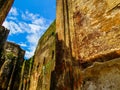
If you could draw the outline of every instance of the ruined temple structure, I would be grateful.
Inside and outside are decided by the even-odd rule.
[[[120,0],[57,0],[56,19],[49,27],[44,34],[40,39],[37,46],[33,57],[28,60],[24,60],[24,55],[25,51],[20,48],[20,46],[14,43],[6,41],[7,37],[9,33],[9,30],[2,26],[0,26],[0,86],[0,90],[120,90]],[[12,6],[13,0],[0,0],[0,25],[2,24],[11,6]]]
[[[56,45],[56,64],[54,72],[52,77],[54,81],[53,86],[51,90],[120,90],[120,6],[120,0],[57,0],[57,4],[56,23],[56,34],[57,38]]]

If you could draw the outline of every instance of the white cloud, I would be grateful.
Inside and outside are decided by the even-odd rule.
[[[26,37],[24,38],[28,41],[25,41],[28,43],[24,43],[21,41],[23,43],[18,43],[21,47],[25,48],[23,47],[27,47],[27,49],[25,57],[28,58],[29,58],[34,55],[34,52],[36,48],[38,41],[41,36],[46,30],[51,22],[51,21],[46,19],[42,17],[38,14],[35,14],[28,11],[23,12],[17,11],[19,9],[16,9],[15,7],[13,8],[12,9],[6,20],[3,24],[4,26],[10,30],[10,35],[21,34],[22,34],[26,33]],[[14,19],[15,18],[18,17],[20,18]],[[14,18],[10,18],[13,17],[14,17]],[[15,16],[16,14],[16,17]]]
[[[22,42],[17,44],[21,45],[20,46],[24,47],[28,46],[24,43]]]
[[[28,24],[29,23],[23,22],[19,22],[19,26],[21,29],[22,30],[25,32],[30,33],[30,28]]]
[[[17,18],[15,17],[9,16],[8,19],[13,20],[17,20]]]
[[[14,7],[12,7],[9,13],[10,15],[17,16],[18,14],[18,12],[16,8]]]
[[[42,28],[38,25],[32,24],[28,24],[30,28],[32,33],[35,33],[37,32]]]
[[[33,57],[34,51],[26,51],[26,56],[24,57],[29,58],[30,58],[32,55]]]
[[[36,19],[32,22],[35,24],[38,25],[43,25],[45,22],[44,18],[38,18],[40,19]]]
[[[28,11],[24,12],[22,12],[22,18],[25,20],[36,20],[38,18],[39,14],[35,14],[31,13]]]
[[[12,34],[23,33],[23,31],[16,22],[12,21],[6,21],[3,23],[3,27],[4,26],[10,30],[10,36]]]

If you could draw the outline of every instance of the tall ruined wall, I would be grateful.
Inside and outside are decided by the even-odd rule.
[[[2,58],[3,48],[5,43],[8,35],[9,34],[9,30],[2,26],[0,26],[0,59],[2,59],[1,56]],[[2,63],[0,60],[0,66],[1,68],[1,63]]]
[[[0,0],[0,50],[1,50],[4,45],[4,44],[6,41],[7,37],[9,33],[9,29],[8,31],[5,27],[2,26],[3,22],[5,19],[8,13],[11,8],[12,4],[13,4],[14,0]],[[0,52],[1,52],[2,51],[0,51]],[[0,57],[1,57],[1,56],[0,55]]]
[[[6,42],[5,49],[5,56],[7,51],[8,54],[11,54],[12,53],[14,57],[13,60],[14,60],[15,57],[16,62],[15,60],[15,67],[12,69],[13,75],[11,78],[12,79],[10,87],[11,90],[19,89],[21,80],[21,76],[22,66],[24,61],[24,57],[25,51],[20,48],[20,46],[14,43],[8,42]]]
[[[25,51],[21,49],[19,45],[9,42],[5,42],[4,49],[3,47],[2,59],[0,59],[1,63],[0,64],[1,64],[0,73],[0,89],[3,90],[7,90],[5,89],[11,90],[18,89],[20,84],[21,72],[21,68],[23,64],[24,57]]]
[[[50,26],[45,33],[40,39],[36,49],[34,57],[34,61],[32,70],[30,80],[30,85],[29,90],[50,90],[51,74],[51,73],[54,69],[55,59],[55,20]]]
[[[1,26],[6,17],[14,1],[15,0],[0,0],[0,24]]]
[[[56,47],[56,63],[55,74],[56,80],[55,78],[55,83],[52,90],[78,90],[82,89],[83,90],[119,90],[119,85],[118,85],[120,82],[115,82],[118,81],[120,77],[119,61],[120,53],[119,54],[120,46],[120,37],[119,39],[120,33],[120,12],[119,8],[120,0],[57,0],[56,29],[57,38]],[[101,62],[100,64],[98,63],[93,63],[96,62]],[[116,75],[114,75],[114,72],[116,72]],[[117,60],[114,58],[118,58]]]
[[[32,72],[33,64],[34,60],[34,56],[28,60],[24,60],[24,63],[22,67],[21,76],[22,77],[21,80],[21,85],[20,83],[21,87],[19,90],[29,90],[30,86],[30,82],[32,82],[30,79]]]
[[[0,50],[4,45],[4,44],[6,41],[7,37],[9,33],[9,30],[2,26],[0,26],[0,37],[1,35],[0,40],[1,44],[0,45]]]

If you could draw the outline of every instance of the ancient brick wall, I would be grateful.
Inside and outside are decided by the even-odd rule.
[[[21,84],[22,87],[20,88],[24,90],[29,90],[30,86],[30,82],[32,82],[30,79],[32,72],[32,68],[34,67],[33,64],[34,60],[34,56],[32,57],[28,60],[26,60],[24,61],[24,65],[22,66],[23,72],[23,76]]]
[[[107,73],[111,75],[114,75],[108,70],[107,72],[107,66],[104,65],[108,63],[107,62],[112,64],[112,61],[117,64],[119,60],[119,58],[117,62],[113,60],[120,57],[119,51],[120,49],[120,37],[119,39],[120,30],[119,25],[120,27],[120,12],[119,7],[120,1],[118,0],[66,0],[57,0],[57,4],[56,25],[56,32],[57,36],[56,49],[56,66],[55,70],[56,74],[55,73],[56,78],[55,82],[55,90],[80,90],[82,86],[84,83],[88,83],[90,81],[90,83],[84,85],[86,86],[81,89],[84,90],[102,90],[100,89],[102,86],[99,86],[99,79],[100,79],[103,86],[107,84],[109,83],[105,82],[102,82],[102,75],[103,77],[103,78],[111,80],[112,84],[109,84],[108,86],[111,86],[116,87],[116,90],[119,90],[119,86],[117,85],[115,80],[117,80],[118,79],[113,80],[115,78],[119,78],[120,76],[118,67],[114,67],[116,65],[114,64],[113,64],[113,68],[116,68],[118,71],[114,71],[117,72],[117,75],[113,77],[112,76],[108,77],[104,77],[104,75],[104,74],[107,75]],[[94,62],[104,62],[97,68],[104,67],[106,72],[101,74],[101,76],[97,76],[98,74],[96,75],[96,72],[101,72],[94,66]],[[86,80],[88,78],[84,76],[87,75],[87,69],[89,69],[89,67],[95,67],[90,69],[95,73],[92,73],[91,72],[91,76],[89,76],[90,80]],[[92,89],[91,86],[93,87],[100,87],[96,89]],[[99,78],[95,79],[94,74]],[[85,88],[88,84],[90,88]],[[105,86],[106,90],[110,90],[107,88],[107,86]],[[111,66],[111,71],[113,70]],[[98,83],[95,84],[94,81]],[[93,80],[96,79],[97,81]],[[113,84],[116,84],[114,85],[116,86],[112,85]],[[92,86],[94,84],[95,86]],[[64,68],[59,68],[62,67]]]
[[[0,49],[3,49],[3,47],[6,41],[7,37],[9,33],[9,30],[2,26],[0,26]]]
[[[1,26],[4,21],[8,13],[11,8],[12,4],[13,4],[14,0],[0,0],[0,24]]]
[[[57,30],[58,38],[59,40],[63,40],[65,42],[66,46],[72,48],[72,56],[79,60],[83,61],[88,61],[89,59],[96,58],[96,57],[101,55],[102,54],[111,53],[115,51],[119,50],[119,23],[120,25],[119,16],[119,1],[116,1],[115,6],[112,2],[104,0],[100,1],[95,1],[97,0],[92,1],[72,0],[73,1],[59,0],[57,2],[57,20],[56,18]],[[113,4],[111,7],[110,3]],[[111,8],[113,9],[108,9]]]
[[[5,55],[9,55],[9,58],[10,56],[12,60],[14,60],[15,64],[14,62],[15,66],[13,64],[14,68],[12,70],[13,74],[10,78],[12,79],[10,83],[12,84],[10,84],[10,88],[11,90],[18,89],[19,89],[21,81],[22,75],[21,73],[24,60],[24,57],[25,51],[20,48],[20,46],[14,43],[8,42],[7,41],[4,47],[5,47]],[[15,58],[15,60],[13,59]],[[6,62],[6,59],[5,60]]]
[[[3,56],[4,63],[0,63],[1,66],[0,71],[0,89],[4,89],[19,90],[23,89],[28,90],[119,90],[120,88],[120,30],[120,0],[62,0],[57,0],[56,23],[54,22],[48,29],[39,41],[34,57],[28,61],[23,61],[24,51],[17,45],[9,42],[4,46],[5,50]],[[4,42],[8,33],[6,29],[0,33],[0,34],[4,36],[0,38],[3,42]],[[9,10],[4,7],[1,20],[0,19],[1,24],[6,15],[7,14],[3,15],[5,9],[6,13]],[[4,6],[6,2],[1,1],[3,4],[0,5],[0,9]],[[12,2],[10,1],[9,5],[6,5],[9,9]],[[4,29],[2,26],[1,30]],[[55,27],[56,24],[56,29]]]
[[[0,61],[1,65],[0,72],[0,88],[1,90],[5,90],[7,89],[9,90],[18,89],[20,84],[21,74],[21,68],[23,64],[24,57],[25,51],[21,49],[19,45],[9,42],[5,42],[4,49],[3,47],[2,59]]]
[[[40,39],[36,49],[34,57],[34,61],[32,70],[30,80],[30,85],[29,90],[49,90],[50,88],[51,77],[51,73],[54,69],[55,61],[55,20],[50,26],[45,33]]]

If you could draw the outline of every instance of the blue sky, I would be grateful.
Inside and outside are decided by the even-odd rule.
[[[10,30],[10,35],[9,33],[8,41],[14,42],[20,45],[22,49],[26,50],[25,58],[29,58],[33,55],[36,48],[36,46],[40,37],[42,36],[45,31],[53,21],[56,17],[56,0],[15,0],[15,1],[6,19],[3,24],[3,26],[4,26]]]

